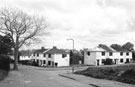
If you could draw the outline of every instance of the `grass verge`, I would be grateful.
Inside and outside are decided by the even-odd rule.
[[[4,79],[8,74],[9,73],[5,70],[0,70],[0,81]]]
[[[95,67],[97,66],[90,67],[85,70],[81,71],[76,71],[75,74],[80,74],[96,78],[100,79],[104,79],[113,80],[117,81],[131,84],[135,84],[135,64],[128,64],[124,65],[120,65],[116,66],[117,65],[113,66],[107,66]]]

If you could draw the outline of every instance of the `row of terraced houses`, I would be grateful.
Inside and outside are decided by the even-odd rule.
[[[104,61],[108,58],[112,60],[114,64],[123,64],[132,62],[132,52],[130,51],[125,50],[121,49],[122,50],[116,50],[108,46],[104,45],[100,45],[90,49],[84,50],[84,65],[104,65]],[[53,48],[49,49],[47,49],[43,47],[40,49],[35,50],[29,58],[33,61],[37,62],[39,66],[52,66],[54,67],[59,66],[57,67],[62,66],[70,66],[70,54],[69,50],[62,49],[58,49],[58,48],[54,46]],[[25,58],[24,56],[23,58]]]

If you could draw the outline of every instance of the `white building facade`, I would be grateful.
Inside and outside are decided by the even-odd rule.
[[[119,52],[111,48],[110,47],[111,51],[106,51],[108,50],[103,49],[100,47],[94,47],[96,48],[85,50],[84,53],[84,64],[87,65],[104,65],[104,62],[107,58],[112,59],[114,65],[115,64],[121,64],[130,63],[132,60],[132,52],[128,51],[121,51]]]
[[[51,48],[53,49],[44,49],[36,51],[32,54],[32,60],[37,62],[39,66],[47,66],[56,67],[65,66],[69,66],[70,64],[70,56],[68,51],[67,53],[67,51],[62,49],[58,49],[55,47]]]

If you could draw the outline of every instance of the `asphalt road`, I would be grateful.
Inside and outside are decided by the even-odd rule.
[[[20,71],[21,81],[23,81],[22,85],[24,86],[22,87],[89,87],[91,86],[83,83],[81,83],[79,82],[74,80],[62,77],[58,75],[60,73],[67,72],[71,69],[66,70],[56,69],[43,69],[30,67],[24,66],[20,66],[19,69]]]

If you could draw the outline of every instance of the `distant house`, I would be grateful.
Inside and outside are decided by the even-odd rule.
[[[31,60],[31,57],[32,51],[28,50],[21,50],[19,53],[19,61]]]
[[[37,62],[39,66],[49,66],[56,67],[59,66],[57,67],[62,66],[69,66],[70,57],[69,52],[69,51],[61,49],[58,49],[58,48],[54,46],[52,49],[47,49],[43,48],[35,51],[32,55],[32,60]]]
[[[105,45],[100,45],[91,49],[88,49],[84,51],[84,64],[87,65],[104,65],[104,61],[108,58],[112,60],[114,64],[121,64],[128,63],[132,61],[132,52],[126,50],[120,51],[115,50],[112,48]]]

